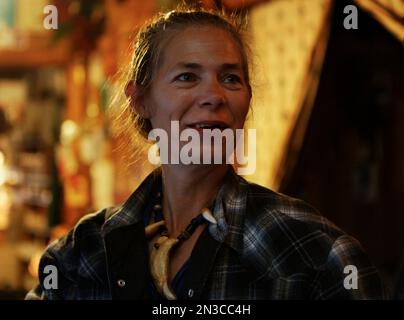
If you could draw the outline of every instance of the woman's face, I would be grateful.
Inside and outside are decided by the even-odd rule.
[[[223,129],[228,127],[234,130],[243,128],[246,116],[249,108],[251,93],[249,85],[243,72],[242,59],[239,48],[231,36],[224,30],[211,26],[190,27],[176,34],[164,47],[160,65],[154,74],[151,86],[143,98],[143,104],[147,112],[153,128],[162,128],[170,135],[171,121],[178,121],[180,131],[189,128],[194,128],[201,132],[201,124],[208,124]]]

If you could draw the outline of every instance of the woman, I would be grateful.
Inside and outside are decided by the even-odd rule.
[[[382,297],[382,286],[376,270],[370,263],[357,241],[320,216],[309,206],[302,201],[285,196],[248,182],[236,174],[232,166],[225,164],[186,164],[179,160],[178,164],[164,164],[148,176],[141,185],[121,207],[105,209],[83,218],[67,236],[50,245],[42,257],[39,270],[40,286],[28,294],[28,298],[65,299],[352,299],[369,299]],[[234,130],[243,128],[250,104],[251,92],[247,55],[240,31],[236,24],[220,14],[198,10],[177,10],[157,17],[141,30],[136,40],[129,80],[125,89],[132,121],[145,138],[153,128],[163,129],[172,137],[171,124],[176,121],[181,132],[187,129],[194,129],[201,134],[204,129]],[[52,287],[44,270],[47,265],[54,265],[58,272],[57,290]],[[202,144],[201,151],[212,151],[210,145]]]

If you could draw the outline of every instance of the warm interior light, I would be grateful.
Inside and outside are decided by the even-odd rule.
[[[78,126],[74,121],[70,120],[66,120],[62,123],[61,130],[61,142],[63,145],[67,145],[71,143],[77,136],[79,132],[79,130]]]

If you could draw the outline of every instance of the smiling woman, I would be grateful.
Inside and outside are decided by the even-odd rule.
[[[150,174],[124,204],[85,216],[69,234],[48,247],[41,260],[39,269],[40,285],[28,294],[27,298],[62,299],[324,299],[370,299],[383,297],[383,288],[377,272],[356,240],[346,234],[301,200],[294,199],[249,182],[237,175],[232,166],[225,163],[179,163],[164,163]],[[126,102],[123,106],[122,129],[138,132],[145,138],[154,129],[164,130],[170,138],[173,133],[171,124],[176,123],[179,133],[192,128],[199,134],[204,130],[243,130],[252,95],[247,54],[239,24],[221,13],[190,9],[179,9],[159,16],[140,30],[134,45],[133,59],[125,83]],[[47,286],[45,268],[49,265],[56,266],[58,273],[58,290]],[[354,270],[355,274],[345,274],[346,266]],[[199,146],[211,150],[209,144]]]
[[[169,134],[169,141],[178,140],[181,150],[186,142],[171,138],[175,133],[171,132],[172,123],[178,120],[180,133],[186,129],[194,129],[201,133],[204,129],[227,129],[234,130],[243,128],[251,97],[251,92],[248,80],[248,68],[242,66],[246,63],[233,37],[225,30],[211,25],[197,24],[179,32],[173,31],[166,27],[167,39],[163,39],[164,45],[156,63],[158,67],[153,70],[153,81],[148,85],[141,85],[142,81],[130,80],[127,85],[126,90],[127,95],[132,99],[132,109],[153,128],[158,128]],[[177,159],[179,155],[172,155],[167,158]],[[210,147],[202,144],[204,150]]]

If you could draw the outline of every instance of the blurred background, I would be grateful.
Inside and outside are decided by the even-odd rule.
[[[239,12],[248,18],[248,42],[251,48],[253,100],[246,127],[257,129],[256,173],[245,178],[280,192],[304,199],[344,230],[359,240],[380,272],[392,297],[404,299],[404,73],[403,65],[404,7],[403,0],[266,0],[199,0],[201,6]],[[110,99],[117,90],[116,73],[129,64],[132,40],[138,28],[158,11],[174,8],[181,0],[0,0],[0,299],[22,299],[27,291],[36,285],[38,258],[48,243],[64,234],[85,214],[105,207],[122,203],[153,168],[147,162],[147,155],[140,152],[133,164],[127,162],[122,144],[123,137],[115,136],[107,111]],[[43,10],[50,3],[57,8],[57,29],[45,29],[44,21],[49,14]],[[343,12],[348,4],[357,9],[357,29],[347,29],[343,22],[352,11]]]

